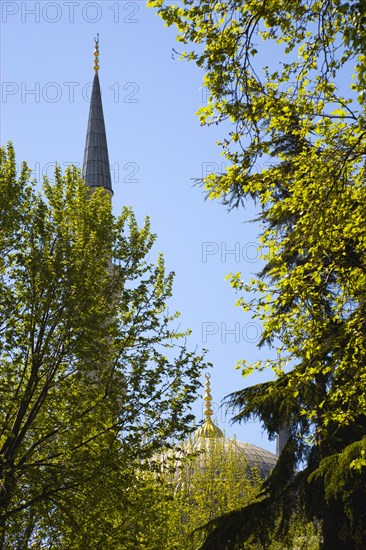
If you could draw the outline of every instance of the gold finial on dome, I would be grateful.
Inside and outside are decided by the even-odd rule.
[[[100,67],[99,66],[99,33],[98,33],[96,38],[94,38],[95,45],[94,56],[94,69],[96,73],[98,72]]]
[[[212,400],[210,382],[210,376],[208,373],[204,376],[206,377],[205,390],[205,394],[204,398],[205,406],[204,414],[206,418],[204,423],[196,430],[194,437],[197,438],[220,437],[224,437],[224,435],[220,428],[213,423],[211,418],[213,414],[211,406]]]
[[[205,376],[206,380],[205,387],[205,395],[204,399],[205,403],[205,409],[204,413],[206,417],[206,419],[212,416],[213,412],[211,408],[211,404],[212,400],[210,382],[210,374],[206,372]]]

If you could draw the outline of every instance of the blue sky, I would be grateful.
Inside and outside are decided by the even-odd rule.
[[[159,236],[154,252],[163,251],[168,269],[176,272],[174,296],[170,308],[181,311],[181,327],[192,328],[191,346],[209,349],[207,357],[214,365],[211,376],[213,398],[217,409],[222,398],[229,393],[260,380],[258,374],[244,380],[234,366],[238,359],[256,360],[267,357],[269,351],[256,348],[261,326],[235,306],[236,297],[224,275],[240,271],[246,280],[260,269],[257,248],[258,225],[248,222],[257,214],[250,203],[245,210],[227,213],[219,203],[205,201],[202,189],[193,186],[193,178],[199,178],[209,171],[222,169],[224,160],[215,144],[229,129],[224,127],[205,128],[200,126],[195,113],[207,96],[201,84],[203,75],[194,65],[172,58],[172,48],[177,48],[174,29],[165,29],[162,21],[140,1],[41,1],[15,2],[2,0],[1,5],[1,143],[11,139],[15,145],[18,161],[26,160],[37,177],[43,174],[51,176],[55,161],[64,167],[71,163],[82,165],[92,78],[94,35],[100,34],[100,77],[114,191],[113,207],[116,215],[124,204],[132,206],[140,223],[147,214],[151,217],[152,231]],[[229,426],[230,413],[221,410],[216,413],[220,425],[228,434],[274,451],[276,443],[268,441],[260,426],[254,423]],[[199,420],[202,416],[201,399],[193,409]]]

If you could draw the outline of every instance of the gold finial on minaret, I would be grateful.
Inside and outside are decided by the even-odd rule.
[[[98,72],[100,67],[99,66],[99,33],[98,33],[96,38],[94,38],[95,45],[94,56],[94,69],[97,74]]]
[[[210,382],[210,375],[207,373],[205,376],[206,380],[205,387],[205,393],[204,400],[205,404],[204,413],[205,417],[205,421],[196,431],[194,437],[197,438],[220,437],[224,437],[224,435],[220,428],[213,423],[211,418],[213,414],[211,406],[212,400]]]

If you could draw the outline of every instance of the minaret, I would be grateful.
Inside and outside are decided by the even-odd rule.
[[[90,107],[89,117],[83,163],[82,176],[88,187],[93,188],[103,187],[112,197],[113,193],[107,143],[100,88],[98,72],[99,70],[99,33],[95,39],[94,62],[94,69],[95,73],[94,77]]]
[[[213,423],[211,418],[213,414],[211,406],[212,398],[211,394],[210,381],[210,376],[208,373],[204,376],[206,377],[205,395],[204,399],[205,403],[205,409],[204,413],[205,417],[205,421],[196,431],[194,435],[195,439],[199,438],[220,437],[224,437],[224,435],[220,428]]]
[[[281,429],[280,430],[277,436],[276,447],[276,456],[280,456],[289,439],[290,435],[290,431],[289,427],[286,426]]]

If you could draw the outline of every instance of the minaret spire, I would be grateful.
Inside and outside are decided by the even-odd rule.
[[[94,62],[94,69],[95,73],[93,83],[85,148],[82,176],[88,187],[93,188],[103,187],[112,196],[113,192],[112,188],[110,168],[108,151],[105,127],[99,79],[99,33],[95,39]]]
[[[211,437],[224,437],[224,435],[220,428],[214,424],[211,418],[213,414],[211,406],[212,400],[210,382],[210,375],[206,372],[205,379],[206,377],[205,390],[205,397],[204,395],[205,408],[204,410],[205,420],[204,424],[197,429],[193,437],[197,438],[204,437],[204,438]]]

